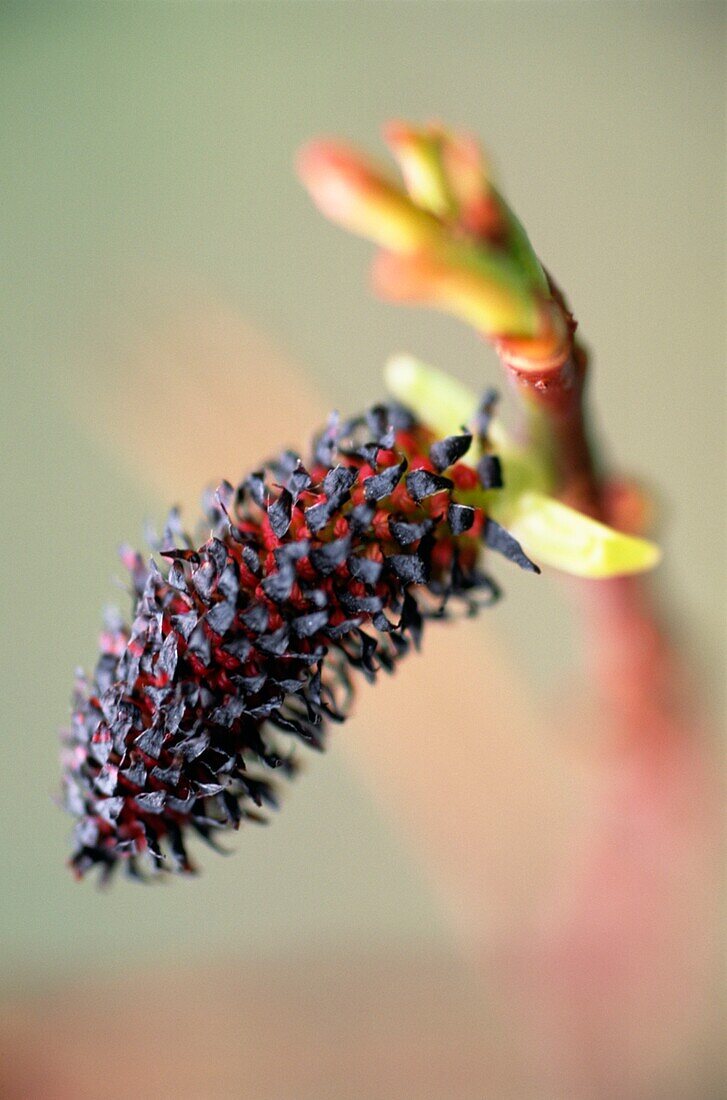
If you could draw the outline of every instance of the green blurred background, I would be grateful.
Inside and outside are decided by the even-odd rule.
[[[291,161],[298,145],[318,134],[339,134],[380,151],[379,125],[389,117],[442,118],[481,134],[508,196],[547,265],[565,287],[595,358],[592,394],[600,430],[624,470],[641,475],[660,495],[665,559],[660,578],[710,700],[719,699],[723,398],[723,4],[690,3],[65,3],[0,5],[0,317],[2,325],[2,722],[0,883],[3,977],[11,986],[101,963],[112,970],[150,958],[185,961],[315,945],[446,946],[448,923],[414,859],[337,749],[313,763],[272,828],[236,835],[229,860],[206,855],[201,879],[144,891],[122,884],[104,896],[71,880],[64,866],[69,824],[51,802],[57,783],[56,729],[66,721],[74,665],[92,665],[102,605],[114,599],[115,549],[125,538],[140,544],[144,516],[160,516],[166,502],[104,438],[104,425],[89,418],[89,394],[128,395],[124,365],[174,317],[190,312],[200,354],[211,336],[195,319],[209,305],[268,334],[309,381],[321,405],[351,410],[380,395],[379,369],[389,352],[406,348],[478,387],[499,381],[494,356],[454,320],[374,302],[363,285],[370,249],[323,222],[294,178]],[[569,657],[572,641],[561,623],[557,586],[499,572],[509,593],[491,619],[540,685],[550,684]],[[150,370],[144,399],[163,422],[166,397]],[[240,430],[260,416],[262,395],[256,387],[238,414]],[[201,437],[199,482],[242,472],[209,469]],[[363,692],[357,716],[339,737],[353,738],[367,711]],[[278,445],[275,410],[264,406],[272,448]],[[246,368],[230,354],[229,374]]]

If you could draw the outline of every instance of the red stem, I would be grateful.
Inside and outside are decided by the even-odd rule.
[[[561,499],[596,518],[604,519],[601,501],[601,486],[597,463],[585,413],[585,388],[587,357],[585,350],[575,343],[563,364],[542,369],[525,370],[504,358],[505,364],[525,409],[529,440],[539,446],[550,462]]]
[[[676,674],[679,662],[657,613],[648,581],[639,576],[577,582],[572,588],[579,596],[588,665],[588,681],[619,714],[619,725],[630,732],[674,728],[676,688],[683,687],[684,674]],[[585,402],[588,354],[575,338],[577,325],[560,290],[549,276],[552,297],[561,313],[567,341],[559,357],[546,363],[527,359],[520,344],[515,355],[505,341],[498,345],[499,356],[521,399],[525,413],[527,437],[550,459],[559,498],[602,521],[612,523],[605,486],[588,421]]]
[[[518,343],[515,349],[510,341],[500,341],[497,348],[500,358],[520,397],[526,416],[526,424],[529,441],[537,446],[550,462],[561,499],[598,519],[604,519],[602,500],[602,486],[598,471],[598,465],[585,410],[585,392],[589,354],[575,338],[577,324],[559,288],[548,274],[552,298],[559,313],[559,326],[566,336],[557,354],[545,361],[529,357],[527,344]]]

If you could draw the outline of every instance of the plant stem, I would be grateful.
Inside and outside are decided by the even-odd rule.
[[[685,674],[655,605],[649,581],[641,576],[574,582],[570,589],[580,608],[589,682],[618,714],[619,724],[633,732],[667,730],[679,725],[677,714],[685,712]],[[515,354],[507,341],[498,342],[497,351],[521,401],[528,444],[536,448],[552,468],[557,494],[567,503],[608,524],[619,525],[604,492],[608,482],[595,447],[586,408],[588,353],[575,336],[577,324],[561,291],[548,274],[552,298],[561,312],[568,341],[556,359],[545,362],[527,356],[527,345],[519,345]]]
[[[499,341],[496,346],[500,359],[520,398],[525,416],[525,426],[529,443],[535,446],[551,467],[559,495],[566,503],[601,520],[605,519],[602,501],[602,484],[597,456],[586,414],[585,399],[588,359],[588,351],[575,339],[576,323],[561,292],[548,275],[552,297],[561,313],[567,337],[565,346],[555,359],[544,361],[528,357],[527,345],[519,345],[515,352],[511,341]]]

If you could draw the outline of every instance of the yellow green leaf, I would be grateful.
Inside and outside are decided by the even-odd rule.
[[[477,490],[462,494],[463,502],[483,505],[489,514],[509,530],[534,560],[578,577],[604,578],[646,571],[656,566],[661,558],[660,548],[648,540],[622,533],[567,506],[548,494],[549,480],[546,466],[514,443],[502,425],[495,418],[490,424],[489,437],[502,462],[505,485],[501,490]],[[385,367],[385,382],[391,394],[405,405],[439,437],[454,434],[471,421],[477,407],[477,398],[467,387],[444,372],[426,365],[411,355],[400,354],[391,358]],[[475,441],[463,461],[475,466],[480,455]]]
[[[530,491],[520,494],[514,503],[509,503],[503,515],[496,504],[489,506],[489,511],[498,522],[503,522],[529,555],[540,564],[545,564],[577,576],[600,579],[648,571],[656,566],[662,557],[659,547],[649,540],[625,534],[587,516],[543,493]]]

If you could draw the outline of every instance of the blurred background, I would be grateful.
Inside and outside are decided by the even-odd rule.
[[[378,130],[387,118],[439,118],[481,134],[504,190],[569,299],[595,357],[591,393],[597,426],[617,469],[637,475],[656,492],[665,557],[656,580],[707,720],[722,718],[724,343],[724,5],[704,3],[55,3],[0,4],[0,103],[3,567],[0,957],[0,1095],[14,1097],[505,1098],[716,1097],[716,842],[711,825],[690,816],[702,802],[699,776],[718,770],[718,745],[708,737],[689,782],[649,818],[611,838],[615,865],[630,870],[613,895],[624,970],[598,945],[610,918],[586,916],[566,979],[557,949],[536,958],[534,944],[558,942],[573,889],[572,861],[586,868],[600,822],[619,820],[629,791],[577,674],[579,638],[559,581],[498,567],[507,598],[478,622],[430,630],[426,646],[391,682],[361,691],[355,716],[294,787],[273,826],[233,836],[228,859],[201,852],[202,876],[143,889],[120,880],[108,893],[73,881],[66,868],[70,823],[57,808],[57,729],[67,722],[74,667],[92,668],[103,605],[125,603],[115,549],[179,501],[190,515],[205,483],[239,476],[280,444],[302,445],[330,407],[352,412],[381,396],[380,369],[390,352],[408,349],[477,388],[502,383],[493,353],[455,320],[376,302],[365,290],[370,248],[324,222],[293,176],[294,151],[312,136],[337,134],[383,153]]]

